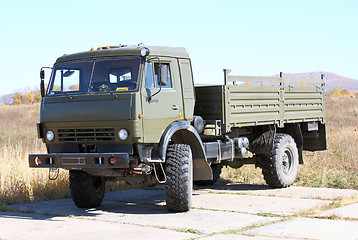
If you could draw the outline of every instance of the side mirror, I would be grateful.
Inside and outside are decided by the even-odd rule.
[[[41,81],[40,86],[41,97],[43,98],[45,95],[45,85],[44,81],[45,77],[45,73],[44,69],[53,69],[50,67],[42,67],[40,71],[40,77]]]
[[[72,76],[75,72],[76,71],[67,70],[67,71],[63,73],[64,78],[65,77],[69,77]]]
[[[40,74],[40,78],[41,80],[40,85],[41,97],[43,98],[45,95],[45,83],[44,85],[45,71],[42,69],[41,68]]]
[[[45,88],[44,79],[41,79],[40,87],[41,95],[42,99],[45,95]]]
[[[46,71],[42,70],[40,72],[40,79],[43,80],[44,80],[45,76],[45,72]]]
[[[168,65],[166,64],[159,64],[158,67],[158,75],[159,77],[158,82],[160,86],[166,86],[168,83]]]

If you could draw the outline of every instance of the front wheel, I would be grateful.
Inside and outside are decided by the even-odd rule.
[[[166,172],[167,180],[165,186],[165,190],[166,204],[169,211],[178,212],[185,212],[190,210],[191,206],[193,173],[192,166],[192,155],[191,150],[189,145],[183,144],[170,144],[168,147],[166,157]]]
[[[299,160],[298,151],[296,144],[293,138],[289,134],[278,133],[275,137],[274,141],[274,145],[270,155],[262,155],[262,171],[265,180],[268,185],[274,188],[279,188],[288,187],[293,184],[296,179],[298,171]]]
[[[91,175],[83,171],[75,170],[70,170],[69,175],[71,195],[72,195],[72,199],[76,206],[80,208],[91,208],[98,207],[102,202],[104,197],[105,189],[105,180],[101,177]]]

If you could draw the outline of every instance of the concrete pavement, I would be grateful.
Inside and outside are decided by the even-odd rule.
[[[85,237],[89,239],[201,239],[209,240],[258,239],[358,239],[358,191],[352,190],[292,187],[284,189],[274,189],[259,185],[245,185],[219,182],[213,186],[204,188],[196,188],[193,194],[193,209],[186,213],[169,213],[165,206],[163,187],[149,190],[130,190],[107,193],[104,201],[100,208],[86,210],[75,207],[71,199],[66,199],[8,206],[8,212],[0,212],[0,239],[76,239]]]

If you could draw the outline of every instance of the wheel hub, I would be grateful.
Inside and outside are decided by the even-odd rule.
[[[285,174],[289,174],[292,168],[292,164],[293,158],[292,152],[288,149],[286,149],[283,154],[282,159],[282,167],[283,171]]]

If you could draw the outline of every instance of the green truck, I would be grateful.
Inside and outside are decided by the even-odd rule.
[[[44,83],[44,68],[41,69],[41,104],[40,121],[37,125],[39,138],[46,144],[48,154],[29,154],[29,166],[35,168],[49,168],[51,173],[60,168],[69,170],[69,179],[72,198],[77,207],[90,208],[99,206],[103,200],[106,181],[121,180],[137,187],[144,187],[165,184],[165,199],[168,211],[183,212],[190,210],[193,185],[212,185],[218,180],[223,166],[238,168],[246,164],[254,164],[262,169],[263,176],[269,186],[276,188],[288,187],[294,183],[298,170],[298,165],[303,163],[303,150],[317,151],[326,149],[324,80],[320,79],[289,79],[281,77],[247,77],[230,75],[230,70],[224,69],[224,80],[222,85],[210,85],[194,86],[191,62],[185,48],[153,47],[140,45],[132,46],[121,45],[101,47],[84,52],[60,56],[52,68],[52,72],[47,88]]]

